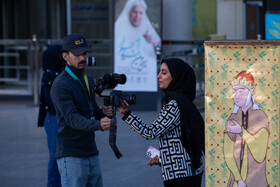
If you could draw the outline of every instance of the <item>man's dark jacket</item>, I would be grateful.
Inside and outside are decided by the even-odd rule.
[[[56,79],[52,87],[51,92],[51,97],[56,111],[56,115],[58,123],[57,146],[56,158],[67,157],[71,156],[76,157],[88,157],[93,156],[98,154],[98,150],[96,146],[95,140],[95,136],[94,131],[101,130],[100,121],[99,121],[103,116],[102,111],[97,105],[93,91],[94,87],[94,81],[92,77],[88,76],[88,80],[91,93],[90,94],[91,100],[93,107],[94,111],[93,112],[95,120],[91,120],[92,114],[86,95],[89,97],[88,91],[84,80],[82,75],[82,71],[72,67],[68,66],[71,71],[82,81],[83,87],[79,82],[73,78],[64,70]]]

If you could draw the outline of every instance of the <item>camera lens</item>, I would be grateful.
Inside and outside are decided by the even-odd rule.
[[[112,81],[114,84],[125,84],[126,82],[126,75],[124,74],[119,74],[115,73],[111,75]]]
[[[132,94],[134,93],[130,94],[122,94],[122,99],[128,102],[128,104],[131,104],[129,105],[134,104],[136,103],[136,94]]]
[[[88,57],[87,60],[87,66],[95,66],[96,64],[96,62],[95,57],[91,56],[92,57]]]
[[[120,74],[119,81],[120,83],[118,84],[125,84],[126,82],[126,75],[124,74]]]

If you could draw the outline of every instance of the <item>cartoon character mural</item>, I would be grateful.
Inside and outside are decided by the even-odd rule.
[[[266,177],[266,157],[269,135],[269,123],[266,114],[259,108],[258,104],[253,95],[255,89],[254,80],[252,74],[245,71],[241,71],[232,82],[233,91],[234,107],[231,115],[226,122],[226,127],[224,137],[224,154],[226,163],[231,173],[230,178],[227,185],[231,187],[234,186],[242,187],[249,186],[260,186],[264,187],[268,185]]]
[[[252,187],[269,186],[280,187],[280,125],[280,101],[279,97],[280,87],[280,41],[205,41],[205,151],[205,187],[239,187],[243,186]]]

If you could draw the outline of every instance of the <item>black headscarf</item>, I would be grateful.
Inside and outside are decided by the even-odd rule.
[[[65,65],[64,66],[64,61],[62,58],[61,54],[62,50],[62,46],[60,45],[55,44],[55,45],[50,46],[48,49],[43,52],[42,57],[42,66],[44,71],[48,70],[48,69],[53,71],[56,72],[61,73]]]
[[[172,80],[169,85],[168,88],[164,89],[165,97],[164,101],[168,102],[173,99],[176,101],[180,110],[181,124],[181,140],[183,145],[191,158],[192,164],[192,170],[194,171],[201,166],[200,159],[202,155],[202,150],[204,153],[204,121],[202,117],[193,102],[195,98],[196,90],[196,81],[195,74],[192,68],[186,63],[182,60],[177,58],[173,58],[169,59],[164,59],[160,62],[166,64],[172,76]]]
[[[52,45],[42,53],[42,66],[44,71],[41,82],[40,101],[38,120],[37,126],[39,127],[43,127],[44,125],[44,120],[47,113],[48,112],[53,115],[57,114],[56,113],[54,106],[50,97],[50,90],[53,83],[56,78],[62,71],[64,66],[64,62],[61,56],[62,46],[60,45]]]

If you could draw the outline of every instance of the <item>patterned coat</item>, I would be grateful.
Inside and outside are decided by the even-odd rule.
[[[123,118],[124,121],[128,123],[130,127],[140,135],[148,139],[152,139],[159,138],[159,146],[161,163],[162,171],[162,176],[165,184],[172,181],[177,180],[181,178],[201,174],[203,170],[202,166],[193,173],[191,169],[191,161],[189,156],[185,149],[182,145],[180,137],[181,131],[180,111],[176,101],[172,99],[169,103],[165,104],[161,110],[157,119],[150,125],[146,124],[132,112],[128,112]]]

